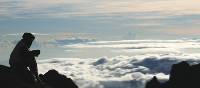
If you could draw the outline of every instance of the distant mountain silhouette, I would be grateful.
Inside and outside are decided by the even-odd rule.
[[[78,86],[71,80],[73,79],[68,78],[65,76],[61,74],[60,74],[55,70],[50,70],[46,73],[44,74],[40,74],[40,79],[45,83],[41,84],[29,84],[21,80],[21,78],[20,78],[12,72],[10,68],[6,66],[0,65],[0,88],[78,88]]]
[[[174,64],[172,67],[170,74],[170,76],[169,80],[163,83],[159,82],[157,78],[154,76],[151,80],[146,83],[146,88],[200,88],[200,64],[192,65],[190,65],[186,62],[184,61],[177,64]]]

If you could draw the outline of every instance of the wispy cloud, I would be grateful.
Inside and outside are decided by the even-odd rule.
[[[31,33],[34,34],[36,36],[35,43],[34,41],[33,46],[44,46],[42,47],[55,46],[69,44],[84,42],[86,42],[94,40],[94,36],[93,38],[89,37],[92,35],[80,33],[57,33],[53,34],[37,33]],[[6,48],[8,49],[13,48],[16,43],[20,40],[22,35],[24,34],[22,33],[15,33],[13,34],[5,34],[1,36],[0,37],[0,50],[4,48],[6,49]]]
[[[198,14],[200,13],[199,4],[198,6],[199,1],[193,0],[147,0],[139,0],[141,1],[135,0],[131,0],[133,1],[127,0],[122,0],[124,1],[118,0],[120,1],[114,1],[110,3],[106,2],[100,6],[96,6],[103,9],[105,9],[104,13],[105,12],[119,12],[117,13],[124,12],[160,12],[164,14],[180,15],[185,14]]]
[[[198,29],[189,29],[185,30],[181,29],[174,29],[176,30],[171,30],[172,35],[173,34],[182,35],[200,35],[200,30]]]
[[[26,19],[31,20],[33,19],[37,21],[39,19],[43,20],[47,20],[47,24],[52,22],[48,21],[53,19],[52,24],[58,25],[63,24],[59,26],[63,31],[65,27],[67,31],[72,29],[82,31],[81,29],[83,28],[88,31],[93,32],[102,31],[98,33],[104,33],[106,31],[116,31],[113,33],[107,32],[111,35],[118,32],[115,30],[124,29],[131,31],[136,32],[137,36],[146,36],[154,38],[155,35],[158,36],[170,37],[175,38],[172,36],[167,35],[169,34],[178,35],[182,33],[175,31],[165,31],[165,30],[174,29],[183,30],[194,29],[191,27],[197,26],[197,30],[199,27],[200,4],[199,6],[200,1],[194,0],[116,0],[85,0],[72,0],[74,1],[66,0],[43,0],[39,1],[29,0],[0,0],[0,18],[9,20],[11,18],[17,18],[22,19],[26,22]],[[7,24],[5,28],[4,25],[1,29],[9,29],[10,24]],[[39,25],[39,27],[45,26],[45,30],[49,29],[54,30],[45,25]],[[197,35],[195,29],[193,32],[187,32],[192,35]],[[78,25],[79,26],[69,25],[63,25],[65,23],[69,23]],[[126,31],[120,30],[119,35]],[[189,29],[184,29],[185,24]],[[9,23],[5,21],[1,21],[4,23]],[[71,20],[66,20],[62,18],[70,19]],[[14,23],[12,25],[20,25]],[[36,23],[40,24],[40,22],[33,22]],[[37,26],[33,26],[35,27],[30,28],[37,28]],[[23,28],[24,25],[22,25],[22,30]],[[54,18],[56,20],[54,23]],[[25,24],[25,23],[21,23],[21,24]],[[20,26],[16,26],[20,28]],[[118,25],[116,26],[112,25]]]
[[[67,0],[42,0],[38,1],[30,0],[4,0],[0,2],[1,4],[0,12],[1,12],[0,16],[6,16],[10,17],[15,16],[21,17],[26,16],[35,17],[43,15],[46,16],[50,16],[61,17],[66,16],[64,17],[73,16],[96,15],[102,14],[105,15],[113,15],[122,13],[143,12],[158,12],[169,16],[174,15],[198,14],[200,14],[200,7],[198,3],[200,3],[200,1],[194,0],[147,0],[139,0],[141,1],[135,0],[120,0],[116,1],[110,0],[100,0],[102,1],[90,0],[87,1],[83,0],[75,0],[71,1]]]
[[[153,48],[175,48],[173,49],[180,48],[200,48],[198,40],[123,40],[121,41],[111,41],[89,42],[86,44],[78,44],[70,45],[66,45],[63,47],[79,48],[116,48],[135,49]]]

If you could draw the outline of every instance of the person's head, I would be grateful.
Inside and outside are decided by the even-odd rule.
[[[30,48],[30,47],[32,43],[35,38],[35,36],[33,34],[29,33],[24,33],[22,37],[22,38],[27,46]]]

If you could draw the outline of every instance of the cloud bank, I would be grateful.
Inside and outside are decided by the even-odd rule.
[[[164,80],[168,79],[169,75],[170,68],[172,64],[177,63],[181,61],[188,61],[192,64],[200,62],[200,61],[199,59],[200,55],[158,55],[154,54],[156,55],[148,55],[126,56],[119,56],[110,58],[106,57],[98,58],[67,58],[57,58],[44,60],[40,60],[39,63],[39,71],[43,73],[44,73],[49,69],[55,69],[69,77],[72,77],[79,86],[81,88],[143,88],[145,82],[155,75],[158,76],[159,79]]]

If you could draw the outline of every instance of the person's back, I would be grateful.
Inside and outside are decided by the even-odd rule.
[[[25,54],[23,53],[28,52],[28,48],[27,47],[22,40],[20,41],[19,42],[15,47],[10,56],[9,63],[11,67],[15,66],[16,65],[21,65],[21,67],[24,63],[23,62],[25,55]]]

